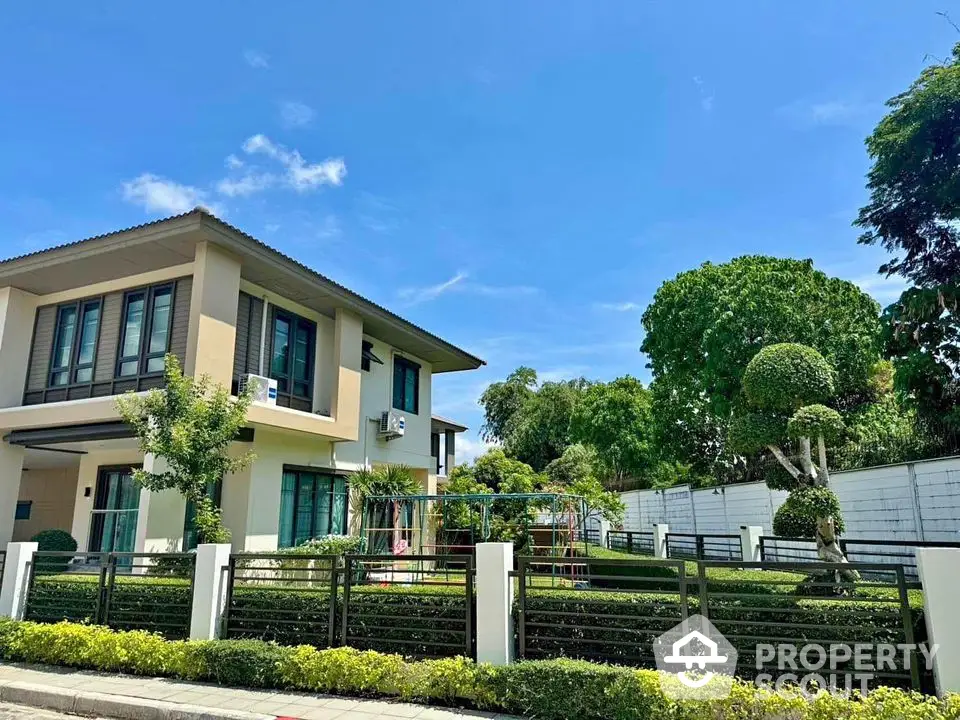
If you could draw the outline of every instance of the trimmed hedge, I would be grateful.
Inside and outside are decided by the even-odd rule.
[[[730,720],[788,719],[793,720],[955,720],[960,717],[960,696],[952,695],[942,699],[883,687],[864,698],[855,695],[849,698],[822,693],[811,701],[792,693],[774,694],[737,681],[729,698],[709,702],[673,701],[663,696],[657,673],[572,660],[528,661],[501,667],[482,666],[460,657],[408,663],[401,656],[344,648],[318,650],[310,646],[286,647],[255,641],[168,641],[144,631],[118,632],[101,627],[63,623],[52,625],[0,620],[0,659],[218,683],[244,687],[267,687],[358,696],[381,696],[516,714],[544,720],[699,720],[707,718]]]

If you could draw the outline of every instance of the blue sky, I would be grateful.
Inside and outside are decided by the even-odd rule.
[[[469,4],[407,0],[402,3],[104,3],[12,4],[2,14],[0,102],[0,254],[7,256],[131,225],[206,203],[230,222],[489,361],[486,369],[436,378],[434,411],[470,424],[462,454],[475,453],[482,416],[475,401],[488,383],[527,363],[549,380],[579,375],[605,380],[628,373],[649,379],[640,353],[640,314],[661,282],[706,260],[722,261],[747,252],[813,258],[820,269],[855,281],[885,303],[900,286],[875,275],[881,251],[857,246],[850,223],[865,197],[863,140],[882,113],[884,100],[905,88],[932,56],[944,57],[960,36],[935,12],[950,4],[923,0],[668,2],[525,2],[489,0]]]

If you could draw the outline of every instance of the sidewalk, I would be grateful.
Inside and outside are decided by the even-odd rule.
[[[182,682],[164,679],[106,674],[61,668],[0,664],[0,699],[4,702],[53,709],[62,712],[135,720],[272,720],[276,717],[300,718],[304,720],[397,720],[401,718],[414,718],[418,720],[449,720],[475,718],[507,720],[509,716],[466,710],[455,710],[380,700],[366,700],[293,692],[236,689],[207,684]]]

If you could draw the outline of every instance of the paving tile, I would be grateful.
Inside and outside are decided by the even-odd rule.
[[[340,718],[347,720],[353,716],[353,713],[333,709],[320,707],[322,708],[310,709],[305,711],[301,717],[305,720],[334,720]]]
[[[432,708],[425,708],[421,713],[416,716],[416,720],[458,720],[463,717],[460,711],[446,709]]]
[[[393,703],[386,701],[381,701],[371,700],[360,703],[354,710],[369,714],[381,715],[393,718],[417,718],[423,711],[424,707],[403,703]]]
[[[204,693],[189,690],[185,690],[174,694],[163,699],[168,702],[186,704],[203,705],[208,696]]]
[[[325,701],[323,707],[331,709],[348,710],[352,710],[360,705],[360,702],[344,698],[331,697]]]

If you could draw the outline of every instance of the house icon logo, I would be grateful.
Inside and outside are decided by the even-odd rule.
[[[724,698],[730,693],[737,663],[737,651],[706,618],[695,614],[657,638],[654,644],[654,651],[662,687],[666,695],[674,699],[689,699],[702,700]]]

